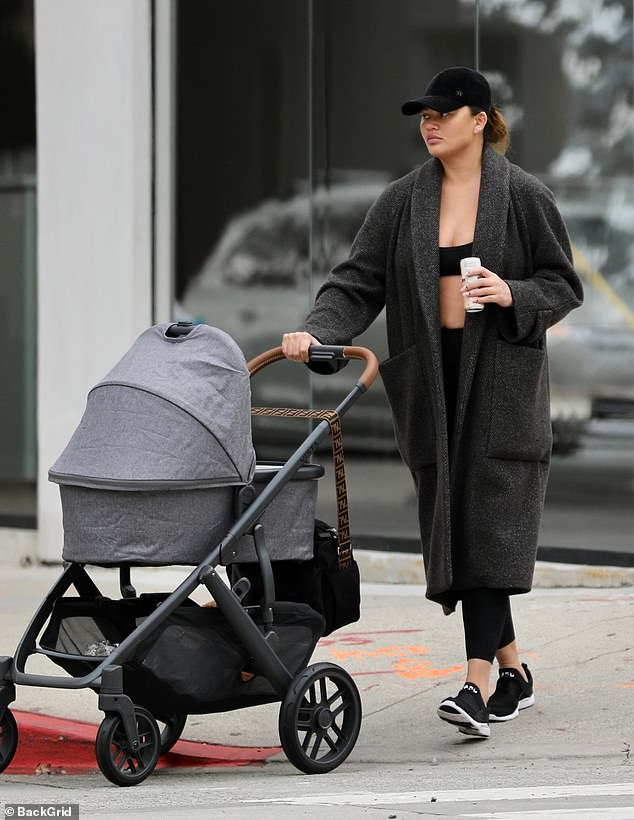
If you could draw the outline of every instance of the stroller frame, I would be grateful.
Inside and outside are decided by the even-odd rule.
[[[82,563],[68,563],[36,611],[17,647],[14,657],[0,657],[0,773],[9,765],[17,746],[17,726],[8,706],[15,700],[17,685],[70,689],[91,688],[98,693],[98,707],[107,715],[99,730],[110,720],[108,738],[97,738],[97,760],[104,775],[119,786],[136,785],[151,773],[159,756],[175,743],[184,725],[184,718],[178,727],[167,727],[157,744],[158,728],[152,714],[134,704],[124,690],[123,665],[132,658],[136,649],[200,586],[205,587],[247,651],[283,703],[280,715],[280,735],[285,753],[296,766],[307,773],[324,773],[337,767],[352,752],[360,727],[361,705],[356,686],[348,674],[334,664],[313,664],[294,677],[275,651],[277,637],[273,627],[274,588],[272,567],[260,518],[270,503],[298,472],[313,449],[330,435],[329,422],[320,421],[258,495],[237,518],[224,537],[175,589],[105,657],[79,656],[80,660],[96,664],[88,674],[67,677],[26,672],[26,662],[34,654],[43,654],[53,660],[78,657],[37,645],[38,640],[53,611],[54,604],[73,586],[79,596],[96,597],[102,594]],[[354,723],[342,748],[333,749],[321,758],[309,751],[294,736],[299,714],[311,688],[329,678],[353,701]],[[249,533],[253,535],[264,586],[264,596],[261,606],[265,635],[242,602],[251,587],[247,578],[239,578],[231,588],[216,570],[223,557],[241,537]],[[357,359],[365,363],[364,371],[352,389],[335,409],[342,417],[355,401],[370,387],[378,372],[378,362],[373,353],[365,348],[349,346],[312,346],[309,352],[309,362],[328,362]],[[279,347],[264,352],[248,363],[250,375],[285,357]],[[137,594],[131,583],[130,565],[119,566],[119,584],[123,600]],[[110,746],[126,746],[130,764],[123,769],[111,759]],[[321,738],[331,717],[326,708],[317,717],[316,731]],[[146,758],[139,757],[140,750],[147,744],[158,747]],[[112,719],[119,720],[117,731],[113,730]],[[187,327],[178,325],[178,332],[187,333]]]

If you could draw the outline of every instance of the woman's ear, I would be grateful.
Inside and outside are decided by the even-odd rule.
[[[485,127],[488,120],[487,114],[483,111],[476,113],[474,118],[475,122],[474,127],[474,132],[478,133],[484,130]]]

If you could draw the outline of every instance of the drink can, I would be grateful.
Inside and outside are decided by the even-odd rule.
[[[461,276],[463,284],[473,282],[480,278],[478,274],[472,276],[471,270],[481,266],[481,262],[480,258],[474,257],[467,257],[460,260]],[[484,304],[478,302],[472,297],[465,295],[464,300],[465,312],[478,312],[484,309]]]

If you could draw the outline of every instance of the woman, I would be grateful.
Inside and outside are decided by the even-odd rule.
[[[550,190],[503,156],[508,143],[508,127],[492,102],[489,84],[483,75],[466,67],[451,67],[434,76],[422,97],[402,105],[404,115],[420,114],[420,132],[432,159],[387,187],[369,211],[346,262],[336,266],[317,295],[315,305],[301,330],[283,335],[282,348],[287,358],[306,361],[310,344],[347,344],[365,330],[385,306],[389,356],[380,369],[392,410],[397,444],[416,484],[428,598],[441,604],[448,615],[461,600],[467,659],[466,682],[457,696],[443,700],[437,714],[466,734],[489,737],[489,721],[511,720],[534,702],[532,675],[517,653],[509,596],[531,590],[552,443],[545,331],[583,301],[582,284],[574,271],[568,235]],[[462,257],[480,257],[479,278],[462,287],[458,260]],[[500,665],[496,689],[486,704],[493,659]],[[464,294],[485,307],[481,312],[465,313]]]

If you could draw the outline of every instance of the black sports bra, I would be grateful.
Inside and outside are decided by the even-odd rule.
[[[448,276],[460,275],[460,259],[471,256],[473,243],[469,243],[461,246],[439,247],[439,277]]]

